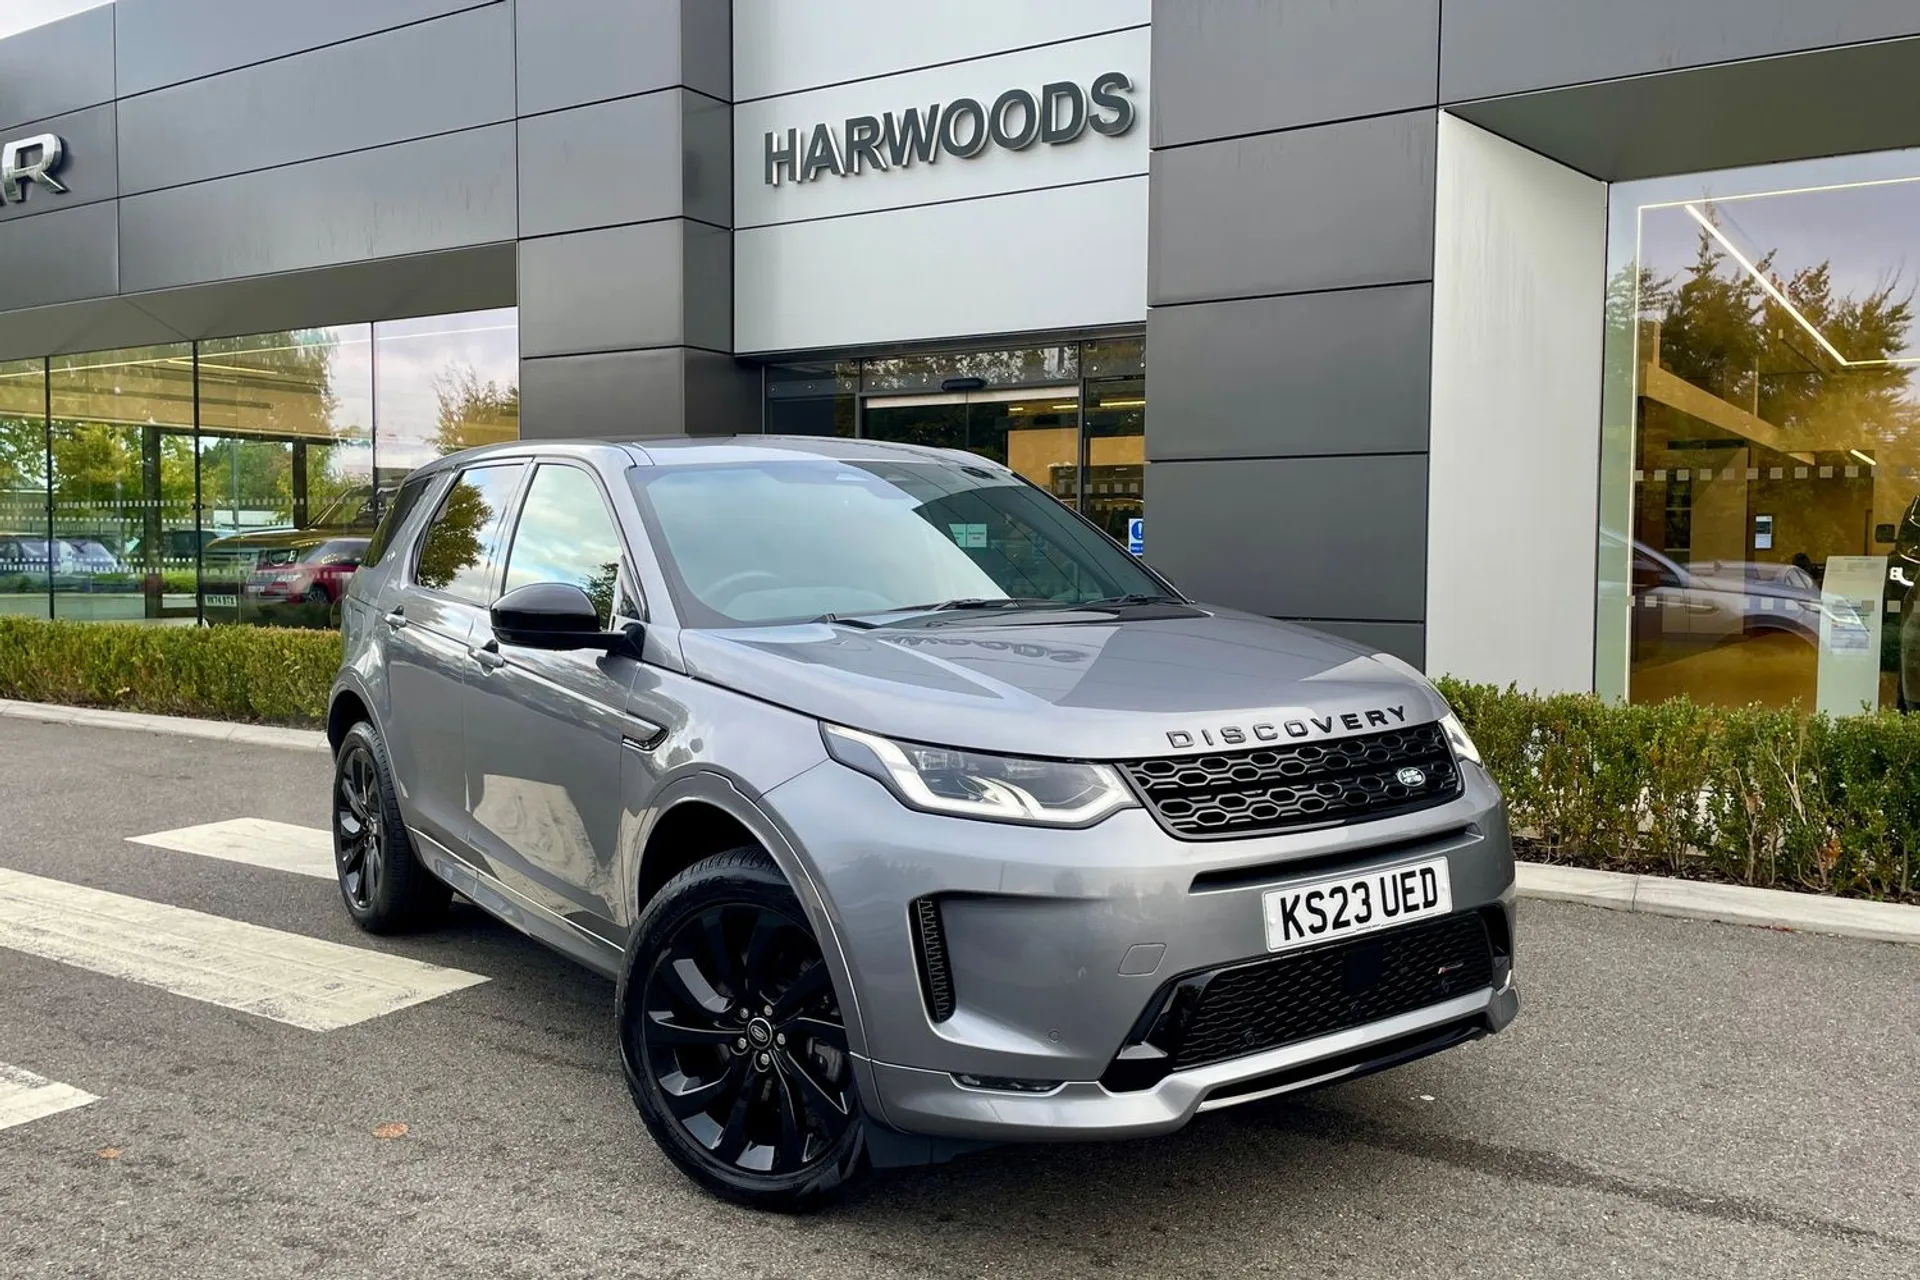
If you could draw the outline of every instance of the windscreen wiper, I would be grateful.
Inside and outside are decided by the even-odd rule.
[[[1176,596],[1161,594],[1132,593],[1076,602],[1076,607],[1098,607],[1143,605],[1184,604],[1188,602]]]

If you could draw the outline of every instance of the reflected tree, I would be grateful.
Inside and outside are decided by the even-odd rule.
[[[470,365],[453,365],[435,379],[434,388],[438,406],[433,445],[442,456],[485,444],[516,439],[519,433],[519,392],[517,384],[483,380]]]
[[[416,582],[433,589],[443,589],[449,586],[461,570],[479,563],[482,551],[478,535],[493,514],[481,490],[463,479],[448,494],[443,507],[421,549],[415,573]]]

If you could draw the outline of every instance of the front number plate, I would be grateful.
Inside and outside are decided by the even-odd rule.
[[[1452,909],[1448,862],[1444,857],[1357,875],[1344,875],[1268,891],[1262,896],[1267,949],[1276,952],[1388,928],[1415,920],[1449,914]]]

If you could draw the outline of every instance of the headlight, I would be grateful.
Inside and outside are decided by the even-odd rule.
[[[1460,759],[1484,766],[1481,755],[1455,714],[1450,712],[1439,722],[1456,756]]]
[[[940,814],[1021,823],[1066,826],[1086,825],[1135,802],[1116,771],[1107,765],[1021,759],[895,741],[843,727],[822,724],[824,743],[834,759],[880,780],[908,807]]]

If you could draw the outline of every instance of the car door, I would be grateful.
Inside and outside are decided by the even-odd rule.
[[[461,471],[447,488],[417,544],[408,570],[380,602],[380,624],[389,629],[386,648],[388,711],[383,729],[399,801],[409,824],[463,858],[471,853],[464,748],[465,697],[476,670],[469,646],[476,629],[484,627],[502,529],[527,469],[523,459],[472,466]]]
[[[477,673],[467,703],[466,770],[476,844],[506,883],[536,905],[617,947],[625,941],[616,924],[623,740],[633,722],[625,708],[639,665],[631,655],[590,649],[552,651],[502,643],[485,623],[472,641]],[[501,593],[535,583],[565,583],[581,587],[598,607],[602,631],[640,620],[629,558],[601,481],[585,462],[570,460],[541,460],[534,469],[507,547]]]

